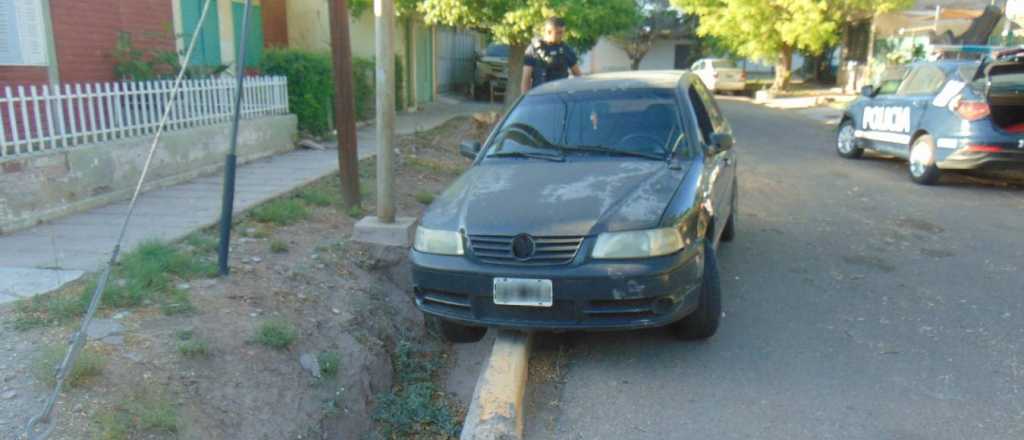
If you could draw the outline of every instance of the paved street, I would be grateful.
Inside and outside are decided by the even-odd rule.
[[[532,392],[527,430],[530,439],[928,439],[1024,439],[1024,189],[973,178],[946,179],[941,186],[923,187],[909,182],[903,162],[878,158],[849,161],[835,155],[831,128],[790,112],[724,99],[719,101],[736,131],[740,171],[740,216],[737,240],[720,248],[725,314],[719,334],[706,343],[674,341],[665,330],[618,333],[540,335],[542,350],[568,350],[568,372],[563,386]]]

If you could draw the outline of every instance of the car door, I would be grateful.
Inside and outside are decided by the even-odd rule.
[[[864,135],[870,139],[877,150],[904,158],[908,156],[911,135],[919,125],[933,96],[945,82],[946,77],[943,71],[934,64],[920,64],[913,67],[894,94],[886,96],[864,107],[861,123]]]
[[[711,154],[705,154],[705,167],[707,187],[707,197],[709,201],[711,215],[715,218],[716,226],[716,234],[721,233],[721,228],[732,212],[735,177],[735,152],[729,149]],[[711,135],[715,133],[731,133],[730,127],[718,108],[711,94],[703,84],[692,83],[688,92],[691,103],[697,120],[699,131],[698,140],[706,153],[711,152],[710,145]]]
[[[865,98],[854,107],[855,135],[865,147],[885,152],[890,152],[898,148],[891,143],[892,137],[888,131],[887,124],[885,120],[887,108],[894,108],[898,103],[896,94],[900,88],[910,77],[910,70],[901,66],[894,69],[888,69],[882,73],[872,95]],[[896,110],[888,110],[892,112]]]

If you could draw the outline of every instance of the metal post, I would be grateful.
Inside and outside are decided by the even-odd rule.
[[[237,160],[236,154],[241,102],[245,69],[245,59],[248,34],[248,24],[252,0],[245,0],[241,29],[242,35],[239,41],[238,55],[235,62],[236,76],[236,91],[234,103],[234,111],[231,131],[229,151],[226,157],[220,228],[220,236],[218,258],[220,276],[226,276],[229,272],[228,260],[233,209],[236,164]]]
[[[393,43],[394,25],[394,0],[374,0],[375,16],[376,93],[376,132],[378,145],[377,162],[377,187],[378,191],[377,210],[378,221],[382,223],[395,223],[395,203],[393,197],[393,170],[395,109],[394,70],[395,64]]]

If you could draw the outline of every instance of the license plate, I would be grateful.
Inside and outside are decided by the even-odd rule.
[[[551,280],[545,279],[496,278],[493,281],[493,300],[496,305],[542,307],[551,307],[553,303],[553,290]]]

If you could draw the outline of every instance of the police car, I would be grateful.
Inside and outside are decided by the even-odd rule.
[[[916,183],[927,185],[936,183],[944,170],[1007,169],[1024,170],[1024,47],[997,53],[980,61],[948,60],[915,63],[888,77],[884,76],[877,86],[864,86],[859,97],[845,111],[837,130],[836,146],[838,154],[845,158],[859,158],[866,149],[907,159],[910,177]]]

